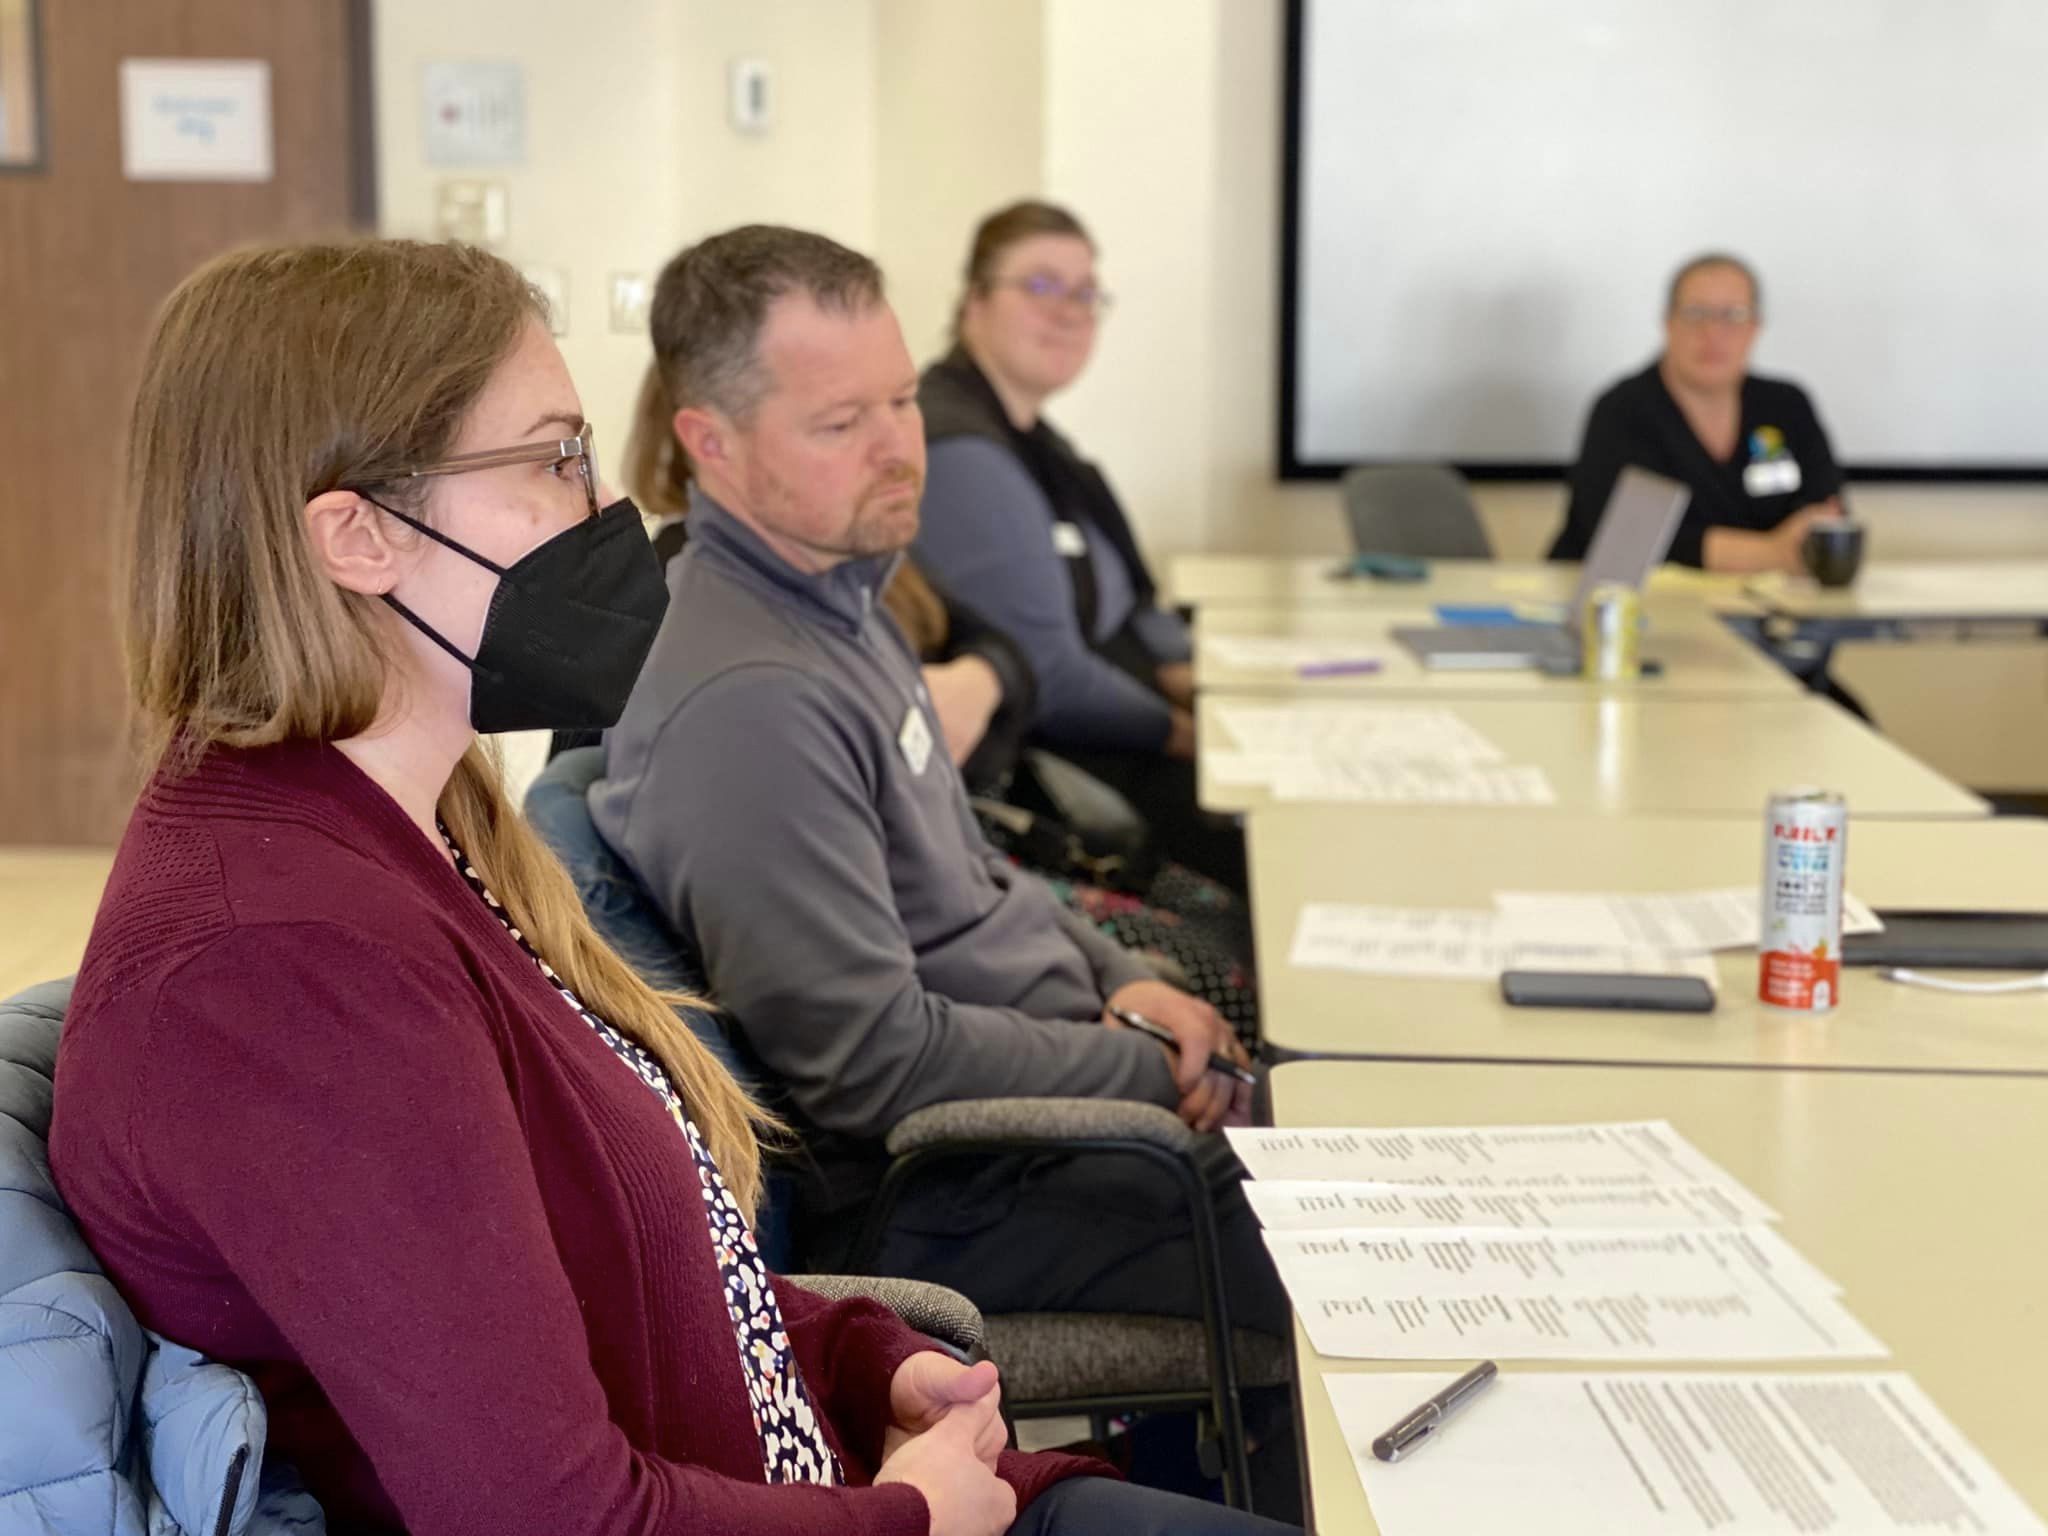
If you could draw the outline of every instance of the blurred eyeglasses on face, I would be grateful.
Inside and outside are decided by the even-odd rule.
[[[1105,313],[1112,307],[1113,299],[1109,293],[1091,282],[1070,286],[1052,273],[1036,272],[1020,276],[992,279],[989,286],[993,288],[1014,288],[1045,307],[1072,305],[1093,316]]]
[[[1681,325],[1696,329],[1715,326],[1733,329],[1742,329],[1754,325],[1758,319],[1757,311],[1751,306],[1715,306],[1696,304],[1679,306],[1672,314]]]

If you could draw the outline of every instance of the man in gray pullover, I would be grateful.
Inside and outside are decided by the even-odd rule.
[[[1160,1103],[1203,1132],[1249,1112],[1248,1090],[1206,1067],[1212,1051],[1244,1059],[1232,1030],[1208,1005],[1171,987],[992,850],[979,833],[913,652],[877,598],[917,528],[924,461],[917,374],[872,262],[819,236],[750,226],[683,251],[661,275],[652,315],[658,364],[693,485],[687,549],[672,563],[670,613],[623,718],[606,739],[607,771],[590,796],[598,826],[701,955],[713,995],[787,1094],[827,1168],[797,1226],[806,1259],[829,1262],[853,1225],[845,1174],[907,1113],[938,1101],[1007,1096],[1088,1096]],[[881,1258],[894,1269],[955,1285],[991,1310],[1056,1309],[1200,1313],[1186,1223],[1171,1187],[1135,1159],[1059,1155],[977,1170],[908,1198]],[[1219,1137],[1214,1175],[1236,1319],[1283,1332],[1288,1313]],[[1118,1025],[1112,1004],[1171,1029],[1174,1048]]]

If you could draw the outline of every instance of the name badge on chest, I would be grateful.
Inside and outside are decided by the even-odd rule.
[[[934,743],[933,735],[922,711],[916,704],[912,704],[907,711],[898,735],[899,747],[913,776],[921,776],[929,763]]]
[[[1797,461],[1789,456],[1752,462],[1745,467],[1743,475],[1745,490],[1754,497],[1796,492],[1802,484],[1801,470]]]
[[[1088,548],[1085,536],[1078,524],[1068,521],[1060,521],[1052,524],[1052,541],[1055,552],[1064,558],[1078,558],[1086,556]]]

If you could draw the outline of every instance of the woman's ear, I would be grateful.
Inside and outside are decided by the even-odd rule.
[[[982,323],[982,313],[986,300],[982,287],[978,283],[969,282],[963,295],[956,318],[955,329],[959,339],[966,340],[971,330],[978,334]]]
[[[316,563],[329,578],[344,589],[373,596],[389,593],[400,577],[399,552],[392,542],[387,518],[381,509],[355,491],[335,490],[319,494],[305,505],[303,516]]]

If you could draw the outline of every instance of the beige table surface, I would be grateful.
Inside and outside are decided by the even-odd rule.
[[[2038,1220],[2011,1220],[2008,1213],[2048,1211],[2048,1082],[2034,1079],[1318,1062],[1278,1068],[1273,1076],[1275,1119],[1280,1126],[1480,1124],[1665,1119],[1780,1212],[1784,1237],[1844,1287],[1846,1304],[1894,1353],[1867,1368],[1907,1371],[2037,1512],[2048,1512],[2048,1397],[2033,1387],[2048,1376],[2048,1241]],[[1376,1527],[1320,1378],[1322,1371],[1431,1370],[1428,1364],[1323,1360],[1297,1325],[1296,1342],[1314,1529],[1329,1536],[1372,1536]],[[1491,1392],[1511,1391],[1518,1371],[1637,1368],[1522,1362],[1507,1365]],[[1758,1364],[1761,1370],[1843,1370],[1830,1364]],[[1425,1455],[1456,1455],[1455,1428]]]
[[[1791,698],[1806,691],[1783,667],[1723,623],[1696,597],[1654,599],[1647,607],[1648,626],[1640,653],[1663,664],[1661,675],[1607,683],[1524,670],[1430,670],[1393,636],[1397,627],[1434,625],[1436,615],[1427,608],[1218,608],[1197,610],[1195,625],[1195,678],[1198,689],[1319,697],[1488,696],[1563,699],[1610,696]],[[1285,637],[1337,642],[1380,664],[1373,673],[1303,678],[1291,669],[1251,667],[1231,662],[1209,644],[1216,637]]]
[[[1888,620],[1943,619],[2048,619],[2048,561],[2000,561],[1896,564],[1873,564],[1847,588],[1825,589],[1806,578],[1752,578],[1743,589],[1762,609],[1796,618]]]
[[[1869,969],[1851,968],[1836,1012],[1818,1017],[1784,1013],[1758,1002],[1755,952],[1723,953],[1717,1010],[1703,1015],[1511,1008],[1502,1001],[1496,981],[1388,976],[1288,964],[1300,911],[1309,902],[1435,909],[1489,909],[1496,891],[1652,892],[1748,886],[1761,880],[1762,815],[1723,818],[1530,816],[1507,810],[1475,811],[1455,821],[1352,807],[1274,807],[1252,814],[1247,828],[1263,1033],[1277,1050],[1317,1056],[1892,1070],[2048,1073],[2048,992],[1964,998],[1885,981]],[[1879,908],[2048,912],[2048,820],[1858,821],[1851,823],[1848,883],[1855,895]]]
[[[1603,697],[1398,699],[1389,702],[1399,708],[1447,707],[1499,747],[1509,763],[1534,763],[1544,768],[1556,797],[1556,806],[1518,808],[1518,814],[1540,815],[1569,810],[1627,813],[1759,815],[1770,792],[1816,783],[1846,795],[1853,810],[1865,816],[1970,817],[1987,815],[1987,805],[1826,700],[1807,694],[1783,698],[1666,698],[1637,693]],[[1214,753],[1238,749],[1217,715],[1234,704],[1338,712],[1372,705],[1362,698],[1314,700],[1206,692],[1197,700],[1199,800],[1210,811],[1232,814],[1272,802],[1262,786],[1211,782]],[[1456,816],[1470,807],[1402,807]]]
[[[1449,560],[1427,562],[1427,574],[1422,582],[1405,583],[1333,576],[1345,562],[1338,556],[1290,557],[1222,554],[1182,554],[1169,563],[1167,600],[1192,606],[1426,608],[1438,603],[1501,604],[1563,604],[1573,597],[1581,568],[1574,563]],[[1669,595],[1693,595],[1709,602],[1719,612],[1745,613],[1759,611],[1745,594],[1743,577],[1712,577],[1683,567],[1665,566],[1654,573],[1648,590],[1652,600]]]
[[[0,846],[0,997],[7,997],[32,984],[74,973],[82,954],[113,857],[111,851]]]

